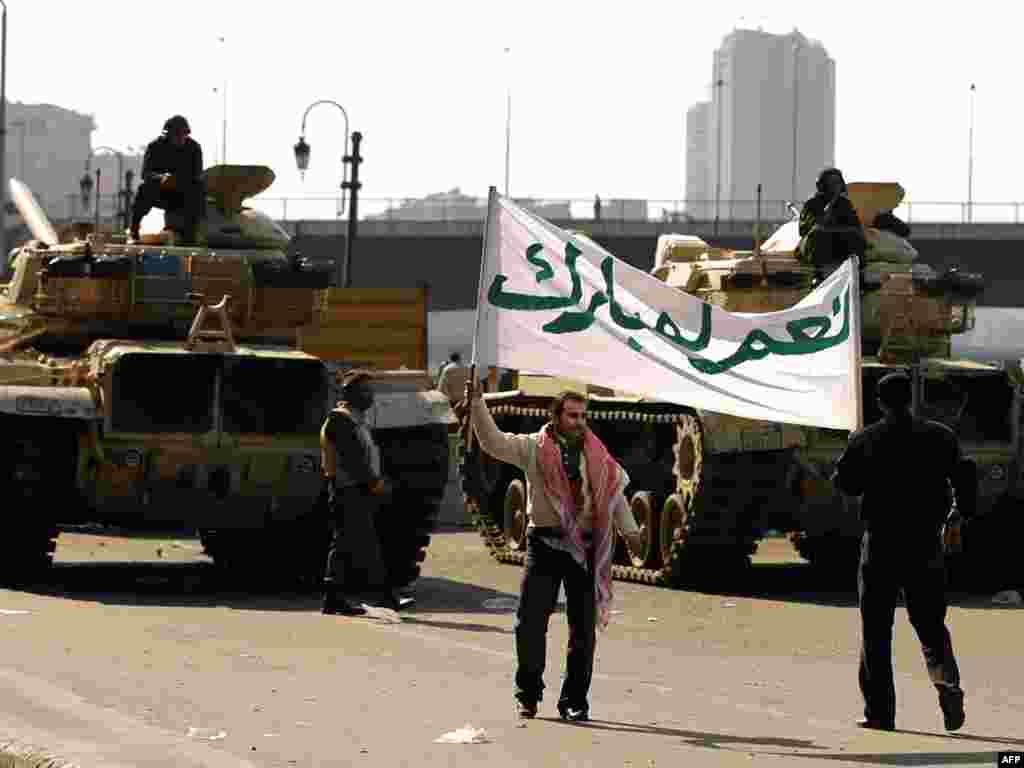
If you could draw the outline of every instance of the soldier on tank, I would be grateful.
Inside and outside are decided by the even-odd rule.
[[[911,413],[912,390],[910,377],[903,373],[893,373],[881,378],[876,393],[884,418],[852,436],[833,477],[838,489],[850,496],[861,496],[861,518],[864,525],[858,583],[862,630],[859,681],[865,705],[860,727],[894,731],[896,705],[892,661],[892,632],[899,591],[903,589],[908,617],[920,641],[929,676],[936,688],[947,731],[960,729],[965,719],[959,672],[945,618],[947,610],[943,536],[957,540],[961,521],[971,519],[976,505],[977,482],[973,463],[962,456],[959,441],[951,429],[939,423],[918,418]]]
[[[800,214],[799,227],[800,240],[799,255],[800,260],[815,267],[822,274],[829,273],[852,255],[860,256],[861,268],[867,244],[862,225],[856,211],[846,194],[846,184],[841,172],[835,168],[828,168],[821,172],[816,182],[816,194],[805,202]]]
[[[365,418],[374,401],[370,374],[362,369],[345,372],[342,381],[342,400],[328,415],[321,429],[322,464],[327,488],[329,519],[332,535],[325,571],[322,610],[325,614],[358,615],[365,613],[365,609],[350,602],[344,593],[367,591],[382,595],[382,605],[397,610],[411,603],[411,599],[400,600],[393,590],[389,573],[383,558],[375,522],[376,513],[381,501],[391,493],[391,482],[381,474],[380,452]]]
[[[133,206],[130,236],[137,242],[142,219],[155,207],[163,209],[165,213],[180,217],[183,221],[182,244],[195,244],[198,223],[205,216],[206,192],[202,179],[203,162],[201,145],[191,138],[189,124],[183,116],[175,115],[165,122],[162,135],[148,144],[144,156],[140,184]]]

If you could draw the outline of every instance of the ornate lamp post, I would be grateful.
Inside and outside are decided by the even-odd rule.
[[[362,160],[359,151],[362,136],[360,132],[352,133],[352,154],[348,153],[349,129],[349,122],[347,113],[341,105],[332,100],[320,100],[311,104],[303,114],[299,140],[293,148],[300,176],[304,179],[305,172],[308,168],[311,148],[305,139],[307,117],[312,108],[321,104],[329,104],[338,108],[343,115],[345,126],[345,153],[343,157],[342,205],[339,214],[345,209],[345,192],[351,189],[351,201],[348,212],[348,227],[342,261],[339,267],[338,286],[349,287],[351,258],[354,243],[357,235],[358,191],[361,187],[358,177],[358,168]],[[352,180],[348,180],[348,164],[352,164]]]

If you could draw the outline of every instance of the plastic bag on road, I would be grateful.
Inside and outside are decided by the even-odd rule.
[[[461,728],[445,734],[434,740],[437,743],[447,743],[466,744],[487,743],[491,741],[483,728],[475,728],[470,724],[466,724]]]

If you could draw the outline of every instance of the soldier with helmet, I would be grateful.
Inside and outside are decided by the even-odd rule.
[[[799,249],[800,260],[815,267],[823,274],[829,272],[854,254],[861,258],[861,268],[867,244],[863,229],[856,210],[846,194],[846,183],[840,170],[836,168],[827,168],[820,173],[816,182],[816,194],[805,202],[800,214],[799,227],[800,240]]]
[[[383,606],[397,610],[411,602],[408,598],[401,601],[392,590],[390,575],[383,558],[375,524],[376,511],[381,501],[391,493],[391,483],[381,473],[380,452],[367,422],[367,415],[374,401],[370,372],[357,369],[346,372],[341,379],[342,399],[328,415],[321,429],[320,441],[332,537],[325,570],[322,610],[325,614],[362,615],[366,609],[350,602],[344,595],[366,591],[381,594]]]
[[[144,156],[140,184],[133,206],[130,236],[137,242],[142,219],[155,207],[163,209],[166,214],[176,215],[182,219],[182,244],[195,244],[199,220],[205,217],[206,193],[202,178],[203,166],[201,145],[190,137],[190,125],[182,115],[174,115],[165,122],[162,135],[148,144]]]
[[[861,498],[861,518],[864,526],[858,582],[863,636],[858,678],[865,705],[860,727],[891,731],[895,728],[896,701],[892,662],[892,637],[895,609],[902,588],[908,616],[920,642],[930,679],[935,686],[947,730],[959,730],[965,718],[959,671],[945,619],[947,610],[945,590],[944,546],[957,538],[961,521],[969,521],[976,507],[977,481],[975,464],[964,457],[956,434],[944,424],[919,418],[912,413],[912,384],[907,373],[898,372],[885,375],[877,385],[877,398],[884,418],[851,436],[848,447],[839,461],[833,480],[844,494]]]

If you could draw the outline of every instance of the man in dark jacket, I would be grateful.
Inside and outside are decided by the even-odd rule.
[[[140,186],[134,200],[130,236],[138,241],[141,221],[155,206],[161,208],[173,218],[180,217],[183,244],[194,244],[199,220],[205,216],[206,193],[202,179],[203,163],[201,146],[191,138],[189,124],[183,116],[177,114],[166,121],[163,134],[148,145],[144,155]]]
[[[327,558],[322,610],[326,614],[361,615],[366,610],[349,602],[342,594],[343,589],[362,588],[382,594],[384,606],[397,610],[412,601],[402,600],[393,592],[390,577],[383,559],[375,524],[375,515],[381,499],[391,493],[390,483],[381,473],[380,452],[365,418],[374,401],[370,373],[357,369],[346,373],[342,379],[342,401],[328,415],[321,430],[322,464],[326,482],[332,539]]]
[[[834,167],[822,171],[816,183],[817,193],[805,202],[800,214],[799,227],[800,238],[799,255],[800,260],[816,267],[823,274],[829,272],[855,253],[860,259],[860,266],[863,267],[863,255],[867,246],[862,226],[856,211],[846,194],[846,184],[841,172]]]
[[[840,491],[850,496],[862,496],[861,516],[864,526],[858,584],[863,636],[858,678],[865,705],[861,727],[894,731],[896,706],[892,662],[892,632],[899,591],[903,589],[908,617],[920,640],[929,676],[936,688],[947,731],[961,728],[965,718],[959,672],[945,618],[947,611],[942,527],[953,528],[972,515],[976,505],[976,477],[972,477],[973,463],[963,458],[957,436],[946,426],[911,415],[912,382],[906,373],[891,373],[878,382],[877,398],[885,418],[852,436],[833,478]],[[951,515],[951,489],[955,493],[956,513]]]

